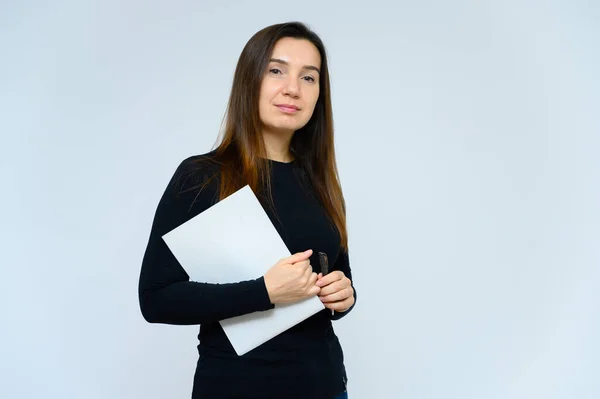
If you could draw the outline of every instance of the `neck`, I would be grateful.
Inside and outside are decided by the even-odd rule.
[[[293,158],[290,152],[290,143],[293,136],[294,132],[289,133],[281,132],[272,132],[264,131],[262,135],[267,153],[267,158],[275,161],[284,162],[289,162],[293,160]]]

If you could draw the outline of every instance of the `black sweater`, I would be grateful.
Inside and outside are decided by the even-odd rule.
[[[242,356],[238,357],[218,322],[223,319],[272,308],[262,275],[253,280],[220,284],[192,282],[164,242],[161,236],[217,203],[219,179],[207,180],[219,167],[213,163],[199,167],[197,161],[202,158],[211,160],[214,152],[188,158],[180,164],[168,185],[157,207],[142,265],[139,283],[139,297],[142,315],[148,322],[181,325],[200,325],[198,352],[199,356],[194,380],[192,397],[205,399],[244,398],[270,399],[317,398],[330,399],[345,389],[347,379],[343,359],[343,353],[331,322],[348,314],[350,310],[332,315],[330,310],[325,309]],[[267,205],[263,207],[292,254],[310,249],[314,250],[310,260],[314,272],[320,272],[317,251],[327,252],[333,270],[340,270],[352,280],[348,254],[340,246],[340,237],[317,200],[295,162],[288,163],[269,161],[273,170],[272,195],[276,213]],[[202,191],[189,189],[200,183],[207,183]],[[265,272],[271,266],[265,264]]]

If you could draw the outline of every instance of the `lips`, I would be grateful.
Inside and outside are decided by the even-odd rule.
[[[299,109],[297,106],[289,104],[279,104],[277,105],[276,105],[279,109],[285,112],[295,112],[299,110]]]

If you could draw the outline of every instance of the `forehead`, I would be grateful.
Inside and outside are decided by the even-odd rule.
[[[305,39],[299,39],[286,37],[279,40],[275,45],[272,53],[272,57],[286,61],[292,65],[296,65],[301,67],[305,65],[311,65],[320,68],[321,58],[319,51],[311,42]]]

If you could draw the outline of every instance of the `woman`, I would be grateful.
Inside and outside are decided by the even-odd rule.
[[[344,201],[335,164],[331,101],[325,48],[320,38],[301,23],[287,23],[270,26],[256,33],[243,48],[235,73],[222,140],[216,149],[206,154],[189,157],[180,164],[158,204],[142,265],[139,286],[140,311],[148,322],[182,325],[200,325],[197,365],[192,394],[192,398],[287,398],[346,398],[346,376],[342,350],[332,327],[332,321],[344,317],[354,306],[356,298],[349,265]],[[234,192],[246,184],[250,186],[293,255],[265,266],[266,273],[253,280],[220,284],[192,282],[160,237]],[[242,356],[237,356],[219,324],[219,320],[254,312],[265,311],[281,304],[296,302],[315,295],[319,296],[325,306],[323,310]],[[317,252],[325,252],[329,257],[331,273],[322,276]]]

